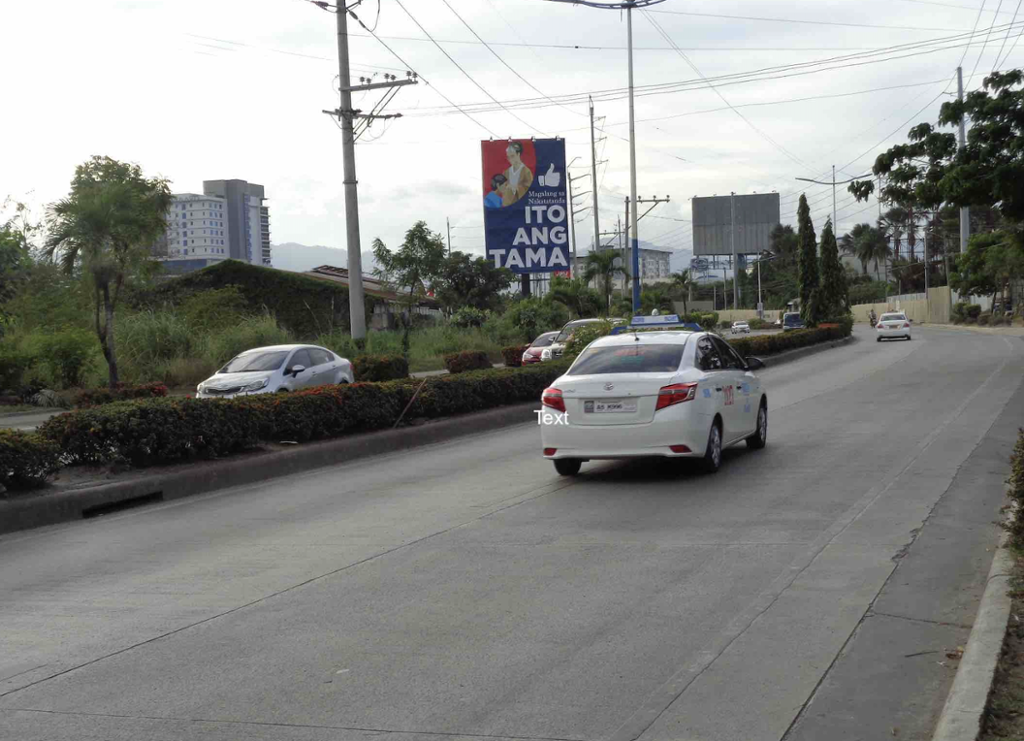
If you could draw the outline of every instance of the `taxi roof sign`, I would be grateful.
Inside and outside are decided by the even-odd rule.
[[[616,335],[642,329],[678,329],[690,331],[703,331],[699,324],[681,321],[677,314],[660,316],[635,316],[631,318],[630,324],[617,326],[612,329],[611,334]]]

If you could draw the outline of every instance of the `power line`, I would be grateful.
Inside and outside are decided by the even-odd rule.
[[[965,88],[970,88],[970,83],[979,65],[990,36],[992,28],[990,27],[984,43],[977,59],[975,65],[967,82]],[[983,0],[981,8],[983,9],[987,0]],[[1000,8],[1003,0],[999,0],[999,6]],[[998,14],[998,7],[997,12]]]
[[[521,74],[511,66],[485,41],[478,34],[450,4],[447,0],[441,0],[445,5],[459,20],[505,67],[530,88],[551,102],[560,105],[554,101],[546,94],[535,86]],[[563,106],[561,106],[574,113],[581,115],[586,115]]]
[[[715,87],[709,83],[710,87],[723,102],[753,130],[794,162],[809,170],[811,168],[751,121],[727,100],[723,94]],[[674,42],[655,19],[651,16],[651,12],[643,9],[642,13],[663,38],[669,43],[674,45]],[[677,49],[677,53],[694,71],[701,79],[707,82],[707,78],[703,74],[684,52]]]
[[[1001,61],[1001,63],[1005,63],[1014,50],[1022,35],[1024,35],[1024,28],[1023,26],[1015,39],[1013,44]],[[998,61],[997,64],[1001,64]]]
[[[573,44],[562,44],[554,43],[493,41],[439,38],[434,37],[438,43],[457,45],[487,45],[499,47],[526,48],[582,51],[625,51],[628,47],[615,45]],[[702,47],[683,47],[687,51],[716,52],[757,51],[835,51],[837,46],[817,47]],[[412,36],[382,36],[378,38],[396,41],[431,43],[430,39]],[[634,46],[634,52],[675,51],[671,47],[651,46]],[[869,51],[878,47],[837,47],[844,50],[855,51]],[[356,38],[374,38],[364,34],[349,34]]]
[[[873,24],[854,23],[766,17],[727,15],[686,11],[653,10],[648,12],[670,15],[713,18],[732,20],[744,20],[749,21],[831,26],[913,31],[921,32],[930,31],[955,31],[956,29],[946,27],[942,28],[911,26],[897,26]]]
[[[435,86],[431,84],[427,78],[422,74],[418,74],[419,79],[425,84],[432,88],[436,93],[457,110],[490,134],[493,139],[497,137],[490,129],[467,112],[449,98]],[[387,44],[383,41],[360,20],[353,11],[349,11],[352,16],[362,28],[368,32],[374,38],[409,70],[414,68],[410,65]]]
[[[459,70],[471,82],[482,92],[503,110],[524,125],[538,133],[543,134],[544,133],[518,116],[507,108],[469,74],[440,44],[436,42],[417,19],[411,13],[400,0],[395,0],[396,3],[406,14],[427,38],[431,40],[434,44]]]
[[[1008,30],[1001,46],[996,56],[996,60],[993,66],[992,72],[995,72],[1000,63],[1002,52],[1011,34],[1012,33]],[[1018,0],[1018,3],[1014,12],[1011,24],[1015,21],[1023,0]]]
[[[780,79],[905,59],[972,45],[974,38],[997,27],[981,31],[965,32],[955,36],[887,47],[876,52],[852,54],[771,67],[719,76],[640,86],[636,87],[636,98],[708,88]],[[552,96],[555,105],[561,105],[586,102],[588,97],[603,101],[623,99],[628,93],[628,88],[612,88]],[[553,104],[546,98],[522,98],[501,102],[500,108],[541,108]],[[467,109],[479,112],[490,112],[498,110],[492,103],[466,104]],[[422,115],[432,115],[451,112],[442,107],[422,108]],[[1024,23],[1000,25],[999,30],[1024,27]]]

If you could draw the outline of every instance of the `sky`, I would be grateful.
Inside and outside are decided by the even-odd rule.
[[[39,212],[66,193],[76,165],[97,154],[137,163],[149,174],[170,178],[173,192],[201,192],[204,179],[242,178],[266,186],[273,241],[345,247],[341,132],[323,110],[338,107],[336,17],[306,0],[57,0],[0,4],[0,27],[7,29],[0,59],[5,74],[0,196],[26,201]],[[976,90],[991,69],[1024,66],[1024,9],[1017,0],[669,0],[633,14],[638,194],[671,198],[641,222],[640,237],[669,250],[690,249],[690,197],[779,191],[783,223],[795,224],[797,198],[806,191],[818,232],[832,209],[831,187],[801,183],[795,178],[830,179],[833,164],[841,181],[868,173],[877,154],[901,141],[913,123],[936,120],[939,106],[956,94],[955,68],[963,60],[965,87]],[[626,20],[622,12],[536,0],[362,0],[353,11],[378,40],[349,18],[352,78],[418,73],[419,84],[402,88],[385,110],[403,117],[374,125],[356,145],[362,250],[377,238],[394,247],[418,219],[442,234],[451,221],[452,248],[483,255],[480,141],[490,138],[564,136],[578,203],[578,248],[583,252],[593,239],[588,92],[597,95],[598,205],[601,231],[613,231],[629,190]],[[841,185],[838,190],[838,233],[877,216],[877,202],[856,203]],[[381,93],[362,93],[354,101],[356,108],[370,109]]]

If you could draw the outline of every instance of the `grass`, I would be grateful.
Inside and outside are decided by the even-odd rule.
[[[1024,568],[1022,560],[1024,552],[1015,547],[1015,574],[1011,582],[1011,612],[1003,647],[997,666],[987,707],[982,719],[981,733],[978,737],[978,741],[1024,741]]]
[[[362,354],[402,355],[402,331],[368,332],[365,350],[360,351],[348,333],[337,330],[311,338],[301,338],[280,327],[274,317],[266,313],[253,316],[240,316],[216,329],[189,323],[183,313],[169,309],[160,311],[120,312],[115,327],[120,380],[129,384],[161,382],[170,388],[191,389],[240,352],[255,347],[304,341],[323,346],[351,360]],[[493,363],[502,362],[501,348],[522,342],[498,321],[491,321],[483,327],[462,329],[448,326],[425,327],[413,330],[410,335],[409,362],[411,373],[444,369],[444,355],[468,350],[485,351]],[[39,380],[48,388],[60,389],[62,384],[41,353],[46,330],[37,329],[5,338],[4,342],[28,352],[36,358],[21,381]],[[98,387],[106,385],[107,369],[98,340],[86,342],[87,362],[80,383],[84,387]]]

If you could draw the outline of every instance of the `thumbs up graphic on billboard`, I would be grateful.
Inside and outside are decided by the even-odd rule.
[[[546,174],[539,177],[540,185],[546,187],[559,187],[561,176],[559,172],[556,172],[554,163],[551,163]]]

